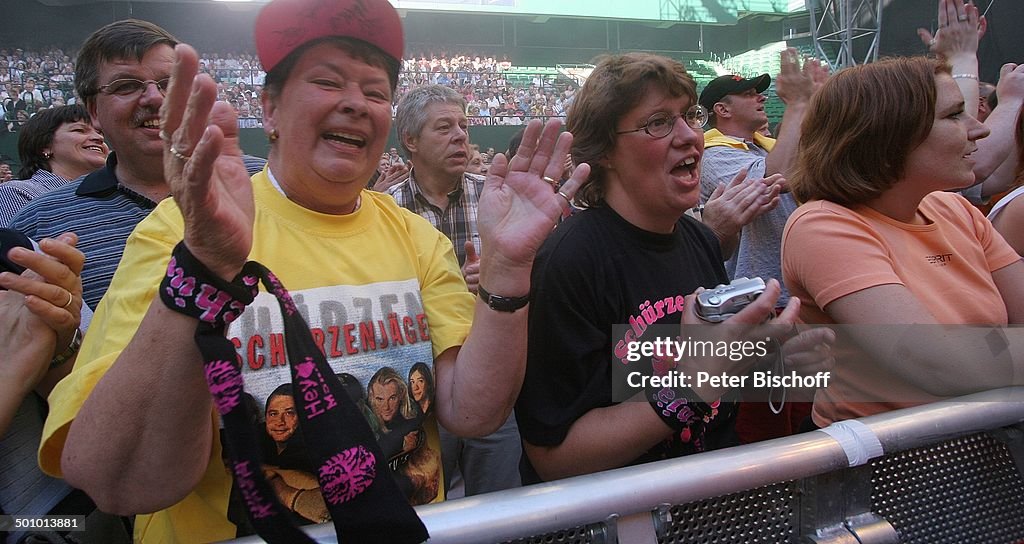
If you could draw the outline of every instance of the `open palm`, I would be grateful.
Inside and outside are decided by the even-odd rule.
[[[183,44],[176,47],[176,64],[161,112],[161,126],[165,141],[164,164],[165,177],[184,218],[185,226],[185,242],[191,252],[211,270],[224,279],[230,280],[239,272],[247,259],[252,246],[254,207],[251,182],[241,158],[236,113],[228,103],[215,102],[216,85],[207,74],[198,74],[198,57],[192,48]]]
[[[585,163],[577,166],[572,176],[557,192],[553,192],[551,185],[545,178],[560,179],[572,141],[571,133],[561,131],[561,121],[552,120],[543,125],[538,121],[531,121],[525,130],[521,145],[511,160],[500,154],[493,159],[480,200],[478,226],[485,255],[501,258],[510,263],[530,263],[539,248],[558,220],[565,206],[589,175],[590,167]]]

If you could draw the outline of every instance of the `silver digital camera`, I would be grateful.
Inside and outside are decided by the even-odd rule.
[[[704,320],[713,323],[719,323],[736,314],[756,299],[765,289],[765,282],[759,277],[751,278],[741,277],[735,279],[728,285],[718,285],[713,289],[704,291],[697,296],[696,315]]]

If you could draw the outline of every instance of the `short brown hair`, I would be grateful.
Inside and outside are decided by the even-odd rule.
[[[140,62],[146,53],[155,46],[163,44],[173,48],[177,45],[178,40],[164,29],[150,22],[133,19],[128,19],[111,23],[101,28],[88,37],[78,55],[75,65],[75,90],[81,100],[88,106],[98,93],[100,65],[104,62],[133,59]]]
[[[687,96],[694,105],[697,100],[696,83],[680,62],[664,57],[646,53],[628,53],[626,54],[600,57],[594,70],[576,96],[568,113],[566,129],[573,134],[572,155],[574,164],[588,163],[591,167],[590,181],[577,191],[576,201],[584,207],[601,206],[605,197],[606,169],[600,163],[615,146],[618,121],[639,102],[651,86],[658,86],[673,97]]]
[[[798,201],[826,200],[845,206],[861,204],[876,198],[894,185],[904,174],[908,155],[926,139],[933,125],[937,98],[935,75],[949,72],[949,65],[924,57],[899,57],[848,68],[833,75],[815,95],[802,124],[796,168],[790,180],[791,191]]]

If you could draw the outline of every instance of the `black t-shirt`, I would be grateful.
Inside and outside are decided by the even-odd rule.
[[[671,234],[651,233],[632,225],[610,208],[602,207],[579,212],[558,226],[539,251],[532,273],[533,296],[529,311],[528,363],[523,387],[515,408],[521,438],[537,446],[554,446],[563,442],[572,424],[590,410],[613,405],[611,367],[614,361],[613,346],[623,339],[613,337],[612,325],[641,319],[645,310],[657,325],[680,324],[683,297],[699,287],[709,287],[728,282],[718,240],[708,228],[684,215]],[[681,456],[694,451],[693,446],[670,438],[629,464]],[[521,468],[524,484],[540,481],[524,453]],[[733,412],[721,418],[714,433],[731,435]],[[730,442],[720,436],[708,437],[706,448]],[[614,440],[614,430],[609,430],[609,440]]]

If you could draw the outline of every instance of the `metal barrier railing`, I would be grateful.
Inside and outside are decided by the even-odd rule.
[[[671,519],[681,510],[671,507],[784,483],[770,492],[799,494],[804,502],[790,521],[798,528],[792,537],[769,539],[764,542],[896,542],[897,529],[871,509],[880,491],[874,489],[876,463],[864,457],[851,469],[850,457],[858,457],[856,448],[843,445],[824,430],[679,458],[418,507],[417,511],[429,530],[432,543],[479,543],[512,541],[571,529],[575,538],[548,538],[537,541],[554,542],[675,542],[665,531],[672,524],[686,524],[686,519]],[[875,437],[885,456],[973,434],[1024,422],[1024,386],[986,392],[859,419],[860,436]],[[1014,477],[1010,485],[1024,498],[1024,482],[1018,477],[1024,458],[1019,449],[1005,461]],[[331,523],[305,528],[318,542],[338,542]],[[1023,525],[1000,529],[1004,532],[1024,532]],[[256,537],[235,540],[239,544],[261,541]],[[727,542],[744,540],[723,540],[717,536],[706,541]],[[1024,534],[1015,534],[1014,539],[1024,539]]]

